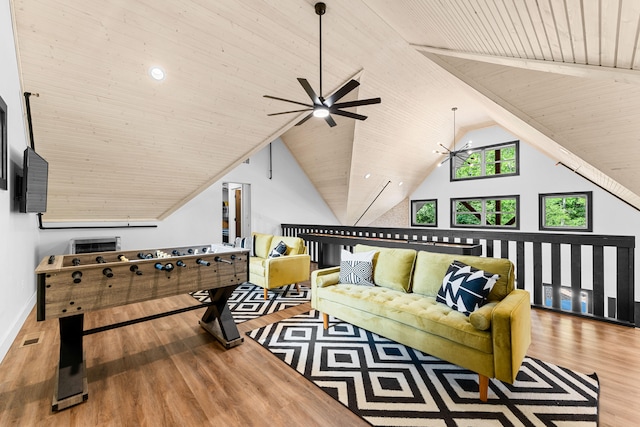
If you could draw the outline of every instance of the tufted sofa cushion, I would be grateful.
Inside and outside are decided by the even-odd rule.
[[[360,310],[408,325],[455,342],[463,343],[468,346],[485,353],[492,353],[492,340],[490,331],[483,331],[476,328],[470,323],[469,318],[462,313],[456,311],[443,304],[437,303],[434,298],[416,294],[399,292],[383,287],[368,287],[346,284],[339,284],[332,286],[317,288],[318,298],[342,304],[353,309]]]

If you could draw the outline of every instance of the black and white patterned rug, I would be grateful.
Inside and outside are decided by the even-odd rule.
[[[312,311],[248,332],[249,336],[363,419],[376,426],[596,426],[598,417],[599,383],[595,374],[589,376],[531,358],[526,358],[514,384],[510,385],[494,379],[490,379],[488,403],[479,401],[477,374],[384,338],[372,333],[330,317],[331,327],[325,331],[319,313]]]
[[[279,288],[269,290],[268,299],[264,300],[263,289],[250,283],[245,283],[237,287],[232,294],[228,301],[230,309],[237,324],[263,316],[277,311],[296,306],[302,303],[310,301],[310,289],[300,284],[300,292],[297,292],[295,285],[289,285]],[[190,294],[195,298],[201,302],[210,302],[209,296],[207,291],[198,291]]]

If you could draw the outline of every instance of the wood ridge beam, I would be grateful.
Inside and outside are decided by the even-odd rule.
[[[629,69],[616,68],[573,63],[570,63],[523,58],[508,57],[459,51],[422,45],[411,44],[412,47],[422,54],[434,54],[463,59],[471,60],[499,65],[536,71],[546,72],[576,77],[605,80],[629,84],[640,84],[640,71]]]

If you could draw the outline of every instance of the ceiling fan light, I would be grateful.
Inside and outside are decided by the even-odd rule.
[[[329,109],[324,107],[319,107],[314,109],[313,114],[314,117],[324,118],[329,116]]]
[[[160,81],[164,80],[166,75],[164,70],[160,67],[159,66],[155,66],[150,68],[149,73],[151,77],[155,80]]]

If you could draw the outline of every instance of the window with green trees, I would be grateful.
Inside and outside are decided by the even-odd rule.
[[[539,194],[540,226],[540,230],[584,231],[592,231],[592,192],[574,192],[570,193],[559,193]]]
[[[456,199],[451,199],[452,212],[451,227],[498,228],[519,229],[519,196],[508,196]]]
[[[424,226],[437,227],[437,199],[432,199],[430,200],[411,200],[411,226]]]
[[[491,145],[480,148],[454,152],[451,155],[451,181],[461,180],[502,176],[519,174],[519,141],[510,141],[512,142]]]

